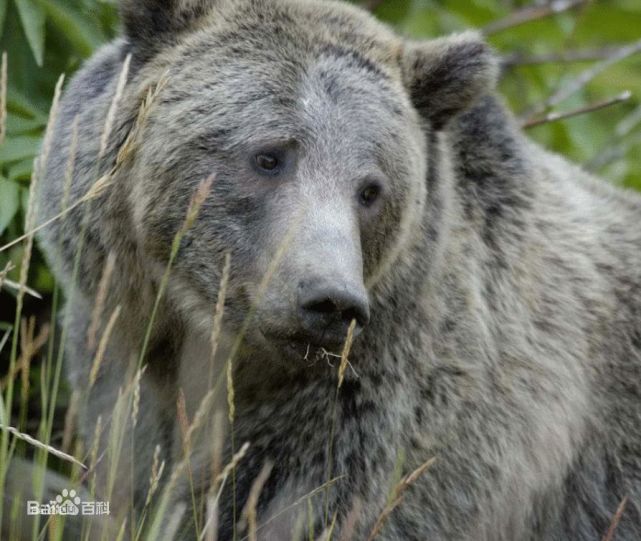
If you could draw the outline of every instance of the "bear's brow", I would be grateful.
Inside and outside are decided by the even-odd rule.
[[[389,79],[389,76],[382,71],[374,62],[364,56],[359,52],[357,50],[345,47],[332,43],[326,43],[318,50],[322,54],[326,54],[341,58],[347,58],[352,60],[355,66],[364,70],[383,79]]]

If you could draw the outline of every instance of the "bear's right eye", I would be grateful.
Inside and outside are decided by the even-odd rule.
[[[272,153],[260,153],[255,156],[254,160],[255,166],[258,172],[272,176],[278,174],[281,168],[281,162],[280,158],[276,155]]]

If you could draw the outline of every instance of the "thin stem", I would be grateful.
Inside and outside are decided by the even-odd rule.
[[[535,5],[527,6],[511,13],[503,18],[488,24],[481,31],[486,35],[492,35],[512,28],[527,23],[552,16],[581,6],[587,4],[587,0],[553,0],[549,3],[541,6]]]
[[[641,40],[632,43],[614,50],[608,58],[588,69],[582,72],[575,78],[562,86],[534,110],[529,116],[539,115],[562,102],[580,90],[596,77],[613,65],[633,55],[641,52]]]
[[[604,60],[611,57],[619,48],[610,46],[596,49],[589,49],[569,50],[558,52],[535,55],[525,55],[517,53],[504,57],[502,63],[504,67],[509,68],[520,66],[550,64],[559,64],[588,62],[600,60]]]
[[[541,118],[533,118],[522,123],[522,128],[528,129],[545,124],[581,115],[590,113],[618,104],[628,101],[632,97],[632,93],[629,91],[624,91],[616,97],[598,102],[590,105],[565,112],[553,112],[548,114]]]

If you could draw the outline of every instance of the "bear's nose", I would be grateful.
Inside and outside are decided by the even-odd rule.
[[[323,282],[307,284],[301,283],[299,287],[299,310],[302,329],[312,342],[319,344],[338,345],[345,341],[351,321],[356,320],[356,326],[355,333],[359,333],[369,321],[370,314],[369,301],[365,289],[361,288]]]

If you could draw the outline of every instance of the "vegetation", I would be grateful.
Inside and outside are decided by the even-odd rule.
[[[118,33],[116,0],[0,0],[0,51],[6,51],[3,64],[0,145],[0,383],[0,424],[15,426],[14,431],[0,431],[0,479],[9,454],[33,456],[33,442],[21,435],[26,432],[37,438],[38,460],[44,463],[47,445],[77,457],[70,421],[77,406],[64,386],[50,322],[61,298],[45,262],[28,240],[2,248],[23,235],[29,207],[29,187],[34,159],[40,147],[57,81],[63,72],[68,77],[100,46]],[[361,3],[410,37],[425,38],[470,28],[479,28],[505,59],[501,90],[528,133],[547,147],[565,155],[616,184],[641,190],[641,3],[637,0],[540,0],[531,4],[516,0],[371,0]],[[55,450],[47,460],[50,466],[64,473],[80,472],[68,457]],[[20,292],[19,284],[25,284],[33,289]],[[36,214],[30,222],[39,222]]]

